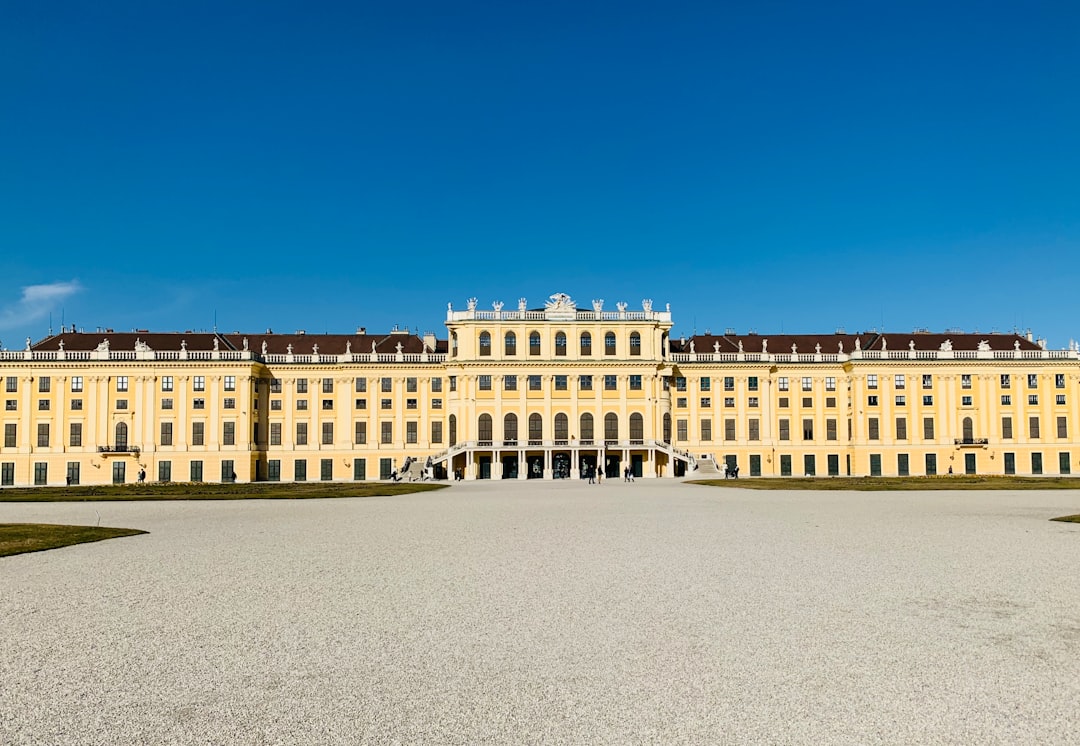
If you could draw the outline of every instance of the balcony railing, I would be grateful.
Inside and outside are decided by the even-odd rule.
[[[116,454],[120,455],[129,454],[137,455],[141,452],[139,446],[125,445],[115,445],[111,446],[107,445],[103,445],[98,447],[98,452],[105,455]]]
[[[984,446],[989,444],[989,440],[986,438],[954,438],[954,444],[958,446],[965,447]]]

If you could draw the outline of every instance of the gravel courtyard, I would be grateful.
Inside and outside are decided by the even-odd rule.
[[[649,482],[589,484],[517,482],[461,483],[441,492],[385,498],[293,501],[132,503],[0,504],[0,522],[96,523],[149,530],[148,535],[0,559],[0,744],[654,743],[1077,743],[1080,731],[1080,524],[1052,523],[1046,518],[1080,511],[1077,492],[961,492],[883,493],[767,492]]]

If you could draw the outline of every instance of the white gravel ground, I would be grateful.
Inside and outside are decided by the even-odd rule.
[[[466,483],[441,492],[390,498],[287,501],[64,504],[0,504],[0,522],[96,523],[149,530],[142,536],[0,559],[0,744],[645,743],[1078,743],[1080,737],[1080,525],[1047,522],[1048,517],[1080,511],[1080,494],[1073,492],[842,493],[764,492],[641,481],[634,483]]]

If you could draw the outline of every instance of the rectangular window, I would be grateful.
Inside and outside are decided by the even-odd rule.
[[[83,377],[79,376],[73,376],[71,379],[71,392],[75,393],[79,393],[83,392]]]
[[[564,391],[568,390],[568,375],[554,375],[554,387],[556,391]]]
[[[1029,419],[1029,436],[1032,438],[1041,438],[1040,429],[1040,420],[1038,416],[1031,416]]]
[[[868,429],[868,440],[879,440],[879,419],[875,417],[872,417],[867,419]]]
[[[675,378],[675,382],[676,390],[684,393],[687,389],[687,381],[686,377],[680,376]]]
[[[381,377],[381,391],[385,393],[392,392],[392,377]]]
[[[14,462],[3,462],[0,466],[0,486],[14,486]]]
[[[356,445],[367,445],[367,422],[356,422],[354,428],[354,441]]]
[[[1059,416],[1056,418],[1057,430],[1057,437],[1063,439],[1068,437],[1067,432],[1067,418],[1063,416]]]
[[[406,377],[406,393],[416,393],[418,390],[418,379],[415,377]]]
[[[1038,388],[1038,374],[1027,374],[1027,388]]]
[[[334,382],[332,378],[324,377],[322,380],[322,393],[326,394],[329,393],[333,393],[334,389]]]
[[[867,377],[867,385],[868,389],[878,389],[878,376],[875,374],[869,374]]]
[[[268,460],[267,477],[268,481],[276,482],[281,480],[281,461],[278,459],[272,459]]]
[[[516,391],[518,388],[517,383],[518,383],[516,375],[504,375],[504,390],[509,391]]]
[[[418,409],[418,400],[414,398],[406,399],[406,410],[414,410]]]
[[[836,377],[825,377],[825,390],[828,392],[834,392],[836,389]]]
[[[367,399],[358,398],[354,400],[354,405],[355,409],[361,410],[365,410],[367,407]]]
[[[711,379],[708,377],[702,377],[699,382],[700,391],[707,392],[711,390]]]
[[[44,462],[35,462],[34,469],[34,484],[37,486],[43,486],[48,484],[48,464]]]
[[[1002,419],[1002,439],[1013,439],[1013,422],[1011,416],[1004,416]]]
[[[201,410],[205,408],[205,399],[201,398],[195,398],[192,402],[193,409]]]
[[[701,408],[707,408],[711,407],[711,397],[701,397],[700,404]]]
[[[308,441],[308,423],[304,422],[296,423],[296,438],[295,436],[296,445],[307,445]]]
[[[223,409],[231,410],[236,408],[236,399],[232,397],[227,397],[223,399]]]
[[[436,377],[431,379],[430,385],[432,393],[442,393],[442,378]]]
[[[5,423],[4,428],[4,446],[7,448],[13,448],[17,447],[17,423]]]
[[[779,420],[779,439],[782,441],[786,441],[790,440],[790,422],[788,419],[784,418]]]
[[[810,454],[806,454],[804,457],[804,476],[816,476],[816,460],[814,455]]]
[[[162,422],[160,425],[160,435],[159,437],[160,445],[165,446],[173,446],[173,422]]]
[[[439,421],[433,421],[431,424],[431,440],[432,444],[441,444],[443,441],[443,423]]]
[[[882,475],[881,466],[881,454],[870,454],[870,476],[879,477]]]
[[[116,409],[120,410],[124,410],[128,409],[128,399],[116,399]]]
[[[51,390],[51,378],[48,376],[40,376],[38,380],[38,389],[39,393],[49,393]]]
[[[1001,404],[1004,406],[1011,406],[1011,395],[1007,394],[1003,394],[1001,397]]]
[[[296,381],[296,389],[297,393],[305,394],[308,393],[308,378],[298,378]]]
[[[879,399],[878,395],[868,395],[868,406],[877,406],[879,403]]]
[[[826,419],[826,441],[837,441],[837,421],[835,418]]]
[[[1000,374],[1000,387],[1006,389],[1010,388],[1011,384],[1011,379],[1010,374]]]
[[[801,401],[804,408],[812,408],[813,404],[813,400],[812,397],[803,397]]]
[[[357,393],[367,393],[367,378],[355,378],[354,383],[354,391]]]
[[[787,377],[778,377],[778,391],[789,391],[789,381]]]
[[[193,376],[193,390],[197,392],[205,391],[205,376]]]
[[[236,480],[234,461],[230,459],[226,459],[221,461],[221,483],[234,483]]]
[[[724,418],[724,439],[727,441],[732,441],[736,440],[736,420],[733,418]]]
[[[812,391],[812,377],[802,377],[801,382],[802,391],[806,392],[808,391]]]
[[[171,481],[171,461],[159,461],[158,466],[158,481],[163,483]]]
[[[782,454],[780,457],[780,468],[781,476],[792,476],[792,459],[790,454]]]
[[[161,379],[161,392],[172,392],[174,389],[174,380],[172,376],[163,376]]]
[[[688,401],[686,397],[677,397],[676,408],[685,408],[688,406],[687,401]]]
[[[228,375],[224,377],[224,390],[231,392],[236,390],[236,377],[232,375]]]
[[[778,407],[783,408],[787,408],[790,406],[789,397],[778,397]]]
[[[46,399],[42,399],[38,401],[38,411],[46,411],[50,409],[50,400]]]
[[[189,471],[190,475],[190,481],[195,482],[199,482],[203,481],[203,462],[200,460],[190,461],[190,467]]]
[[[69,428],[69,447],[82,447],[82,423],[74,422],[76,423],[70,423]]]
[[[393,444],[393,422],[381,422],[381,444]]]
[[[47,423],[39,423],[37,426],[37,447],[41,448],[45,448],[49,447],[50,435],[50,425]]]
[[[753,441],[760,441],[760,420],[756,418],[752,418],[747,420],[748,428],[748,440]]]
[[[279,399],[273,399],[270,403],[270,407],[271,411],[282,411],[282,401]]]
[[[1061,389],[1065,388],[1065,374],[1061,373],[1057,373],[1055,376],[1055,388]]]
[[[12,376],[8,376],[6,379],[6,389],[5,389],[7,393],[17,393],[17,377]]]
[[[307,478],[306,459],[297,459],[294,463],[294,481],[306,481]]]
[[[751,408],[755,408],[759,406],[759,397],[748,397],[747,406]]]
[[[924,395],[922,398],[922,402],[924,406],[933,406],[933,395]]]
[[[380,400],[380,408],[383,410],[390,410],[393,408],[392,403],[392,399],[385,398]]]
[[[972,389],[972,380],[970,374],[961,374],[961,385],[962,389]]]
[[[677,422],[677,440],[684,442],[688,439],[688,421],[684,419],[679,419]]]
[[[921,382],[922,388],[927,389],[932,388],[933,384],[932,374],[923,374],[921,378]]]
[[[724,391],[735,391],[735,381],[734,377],[730,376],[726,376],[723,380]]]
[[[895,406],[906,406],[906,395],[895,395]]]
[[[909,458],[908,454],[902,454],[897,454],[897,468],[898,476],[904,477],[905,476],[909,476]]]
[[[1056,405],[1066,405],[1066,396],[1063,394],[1058,394],[1055,401]]]
[[[279,446],[283,443],[281,439],[282,433],[282,423],[278,422],[271,422],[269,426],[269,445],[274,446]]]
[[[606,374],[604,377],[604,390],[617,390],[617,376],[612,374]]]
[[[629,376],[629,390],[642,390],[642,375],[633,374]],[[708,390],[708,387],[707,387],[702,390]],[[709,379],[706,378],[706,383]]]
[[[406,422],[406,444],[416,444],[418,441],[418,423],[415,421]]]
[[[805,418],[803,421],[803,441],[813,441],[813,434],[814,426],[813,419]]]
[[[907,440],[907,427],[906,418],[902,417],[898,417],[896,420],[896,440]]]
[[[192,445],[200,446],[204,445],[205,427],[205,422],[194,422],[192,425]]]
[[[448,376],[449,392],[455,392],[457,389],[457,385],[456,376]]]
[[[478,376],[478,389],[482,391],[492,391],[492,379],[491,375],[484,374]]]
[[[937,474],[937,463],[936,454],[925,454],[925,472],[927,476],[933,476]]]
[[[331,481],[333,478],[333,463],[332,459],[320,459],[320,477],[321,481]]]
[[[827,457],[827,466],[828,476],[839,476],[839,456],[835,454],[829,454]]]
[[[1067,475],[1071,473],[1071,467],[1070,454],[1067,452],[1059,453],[1059,473],[1063,475]]]
[[[825,406],[828,408],[836,408],[836,397],[826,397],[825,402]]]
[[[1031,453],[1031,473],[1034,475],[1041,475],[1043,472],[1043,464],[1042,453]]]
[[[700,440],[704,442],[711,441],[712,439],[712,420],[707,418],[700,421]]]
[[[435,410],[442,409],[443,407],[443,400],[440,398],[435,398],[431,400],[431,408]]]
[[[1038,405],[1038,394],[1030,394],[1028,397],[1028,405]]]
[[[354,458],[353,461],[354,472],[353,477],[355,481],[361,481],[366,480],[366,459],[360,458]]]
[[[282,393],[282,382],[280,379],[272,378],[270,381],[270,393]]]
[[[393,471],[393,462],[391,458],[380,458],[379,464],[380,468],[380,479],[385,480],[390,478]]]
[[[895,374],[894,377],[894,389],[904,389],[906,384],[906,376],[902,374]]]
[[[747,380],[747,387],[749,391],[758,391],[759,385],[757,376],[750,376]]]
[[[332,445],[334,442],[334,422],[323,422],[321,426],[321,443],[324,445]]]
[[[541,390],[542,386],[542,381],[540,375],[530,375],[527,377],[528,383],[528,389],[531,391],[537,391]]]
[[[961,396],[961,402],[962,406],[973,406],[973,397],[969,395]]]
[[[116,381],[116,392],[128,392],[128,376],[117,376]]]

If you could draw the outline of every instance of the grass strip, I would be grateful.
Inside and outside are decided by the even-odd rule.
[[[443,489],[448,485],[417,483],[278,483],[258,482],[239,484],[183,483],[114,485],[96,486],[22,488],[0,490],[0,502],[69,502],[92,501],[207,500],[286,499],[309,499],[390,496]]]
[[[767,478],[690,480],[691,484],[761,490],[834,490],[857,491],[922,491],[945,490],[1039,490],[1080,489],[1080,477],[1038,477],[943,475],[916,477],[830,477],[808,478]]]
[[[113,538],[143,534],[148,532],[136,529],[48,524],[15,523],[13,524],[0,524],[0,557],[58,548],[78,544],[95,542]]]
[[[1080,523],[1080,514],[1076,515],[1072,515],[1059,517],[1051,519],[1053,521],[1073,523]]]

